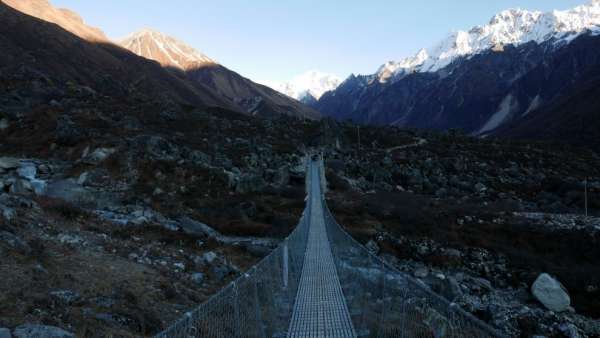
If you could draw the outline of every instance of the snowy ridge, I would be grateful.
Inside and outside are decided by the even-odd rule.
[[[314,70],[312,70],[298,76],[294,77],[291,81],[283,83],[278,83],[270,84],[269,86],[278,91],[290,97],[301,100],[310,96],[317,100],[326,92],[336,89],[342,81],[338,76],[331,74],[324,73]]]
[[[216,63],[215,61],[184,43],[174,38],[159,32],[149,29],[144,29],[130,35],[117,43],[140,56],[157,61],[165,66],[170,66],[186,70],[204,64]]]
[[[430,48],[420,50],[415,56],[397,62],[392,61],[382,65],[376,73],[380,82],[385,82],[411,72],[435,72],[447,66],[459,57],[468,57],[489,50],[501,50],[504,45],[519,45],[533,41],[539,43],[554,39],[558,42],[568,43],[581,34],[587,31],[591,31],[595,34],[600,34],[600,0],[593,0],[589,3],[564,11],[541,12],[518,9],[512,9],[506,10],[494,16],[489,23],[483,26],[477,26],[468,31],[461,31],[453,32],[438,44]]]

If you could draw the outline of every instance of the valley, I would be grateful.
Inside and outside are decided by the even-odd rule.
[[[243,280],[285,280],[283,290],[295,296],[303,269],[331,267],[325,282],[309,289],[315,294],[334,284],[346,311],[347,331],[366,336],[373,332],[363,324],[378,322],[380,309],[389,309],[391,327],[409,318],[416,331],[386,331],[392,336],[399,334],[443,337],[468,332],[471,323],[508,337],[600,337],[600,167],[598,117],[600,1],[596,0],[569,10],[549,12],[507,10],[495,16],[487,25],[453,33],[434,48],[420,50],[414,57],[386,63],[374,74],[341,77],[313,70],[285,82],[271,83],[272,88],[250,79],[173,36],[151,29],[142,29],[121,40],[112,40],[71,10],[59,9],[46,0],[1,0],[0,5],[0,297],[0,337],[151,337],[189,317],[189,313]],[[258,301],[230,307],[250,313],[255,332],[268,330],[273,321],[303,324],[291,314],[297,299],[275,300],[277,314]],[[417,284],[429,291],[420,296],[387,296],[376,286],[390,281]],[[467,330],[426,302],[437,298],[466,313]],[[257,270],[274,251],[286,277]],[[313,209],[319,214],[302,224],[307,241],[290,241],[289,237]],[[256,294],[278,295],[284,291],[256,286]],[[326,259],[299,260],[309,248]],[[345,229],[355,245],[335,243]],[[332,228],[324,206],[328,207],[342,229]],[[225,322],[226,314],[208,318],[217,323]],[[363,259],[385,271],[373,273]],[[250,328],[237,336],[258,336]],[[366,300],[360,310],[355,306],[361,296]],[[229,313],[229,305],[214,311]],[[225,328],[215,336],[230,336]]]

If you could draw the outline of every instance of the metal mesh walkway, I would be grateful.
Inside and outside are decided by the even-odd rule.
[[[338,277],[324,221],[323,207],[321,201],[321,193],[319,180],[314,179],[311,183],[310,205],[311,209],[310,225],[307,246],[302,273],[288,334],[289,338],[330,337],[352,337],[356,336]],[[313,164],[311,168],[313,177],[318,177],[317,168]]]

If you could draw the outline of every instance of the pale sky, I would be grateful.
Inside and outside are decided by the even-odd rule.
[[[229,68],[259,82],[281,82],[312,69],[335,74],[343,78],[351,74],[372,74],[382,64],[390,60],[398,60],[416,53],[419,49],[433,45],[452,31],[468,29],[475,25],[487,23],[492,16],[501,10],[518,7],[533,10],[567,9],[585,3],[587,0],[456,0],[452,1],[430,0],[411,1],[399,0],[171,0],[104,0],[100,1],[78,0],[50,0],[54,5],[71,9],[79,13],[88,24],[99,27],[111,38],[120,38],[142,28],[152,28],[178,38]]]

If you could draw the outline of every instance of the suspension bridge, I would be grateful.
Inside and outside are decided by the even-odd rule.
[[[160,338],[207,337],[211,338],[248,337],[268,338],[384,337],[502,337],[495,330],[432,291],[424,284],[381,260],[356,241],[338,225],[326,204],[323,193],[326,188],[322,158],[316,159],[306,156],[306,207],[296,228],[275,250],[248,271],[197,308],[192,310],[156,337]]]

